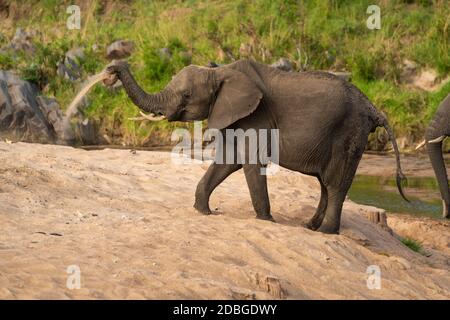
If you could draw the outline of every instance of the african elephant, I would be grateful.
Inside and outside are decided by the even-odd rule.
[[[447,173],[442,151],[442,143],[444,139],[450,135],[450,93],[440,105],[429,125],[426,131],[425,138],[427,150],[430,159],[438,182],[443,204],[443,217],[450,218],[450,194]]]
[[[261,130],[278,129],[279,165],[317,178],[321,187],[321,198],[316,212],[308,224],[309,228],[326,233],[339,233],[342,206],[367,142],[368,134],[381,125],[387,130],[396,154],[398,189],[402,196],[401,181],[404,177],[401,171],[399,153],[394,135],[386,119],[354,85],[326,72],[289,73],[251,60],[240,60],[233,63],[213,68],[190,65],[180,71],[160,93],[148,94],[137,84],[125,62],[114,62],[106,69],[110,76],[104,83],[111,86],[119,78],[130,99],[142,110],[156,115],[162,114],[170,121],[191,121],[208,119],[208,128],[225,129]],[[197,186],[194,207],[203,214],[210,214],[209,199],[214,189],[233,172],[243,168],[253,206],[258,218],[272,220],[268,194],[266,176],[261,174],[262,163],[250,164],[221,164],[213,162]]]

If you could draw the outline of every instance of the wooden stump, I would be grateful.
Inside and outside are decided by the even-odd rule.
[[[381,227],[387,231],[391,234],[393,234],[393,233],[392,229],[388,226],[387,221],[387,217],[386,212],[381,212],[377,211],[375,212],[369,212],[368,216],[368,220],[375,224],[379,225]]]

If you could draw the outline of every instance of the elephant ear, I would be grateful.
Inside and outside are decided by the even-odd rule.
[[[208,119],[208,128],[222,129],[247,116],[254,112],[263,96],[262,92],[250,78],[242,72],[228,68],[224,73],[219,80],[219,89],[215,102],[210,111]]]

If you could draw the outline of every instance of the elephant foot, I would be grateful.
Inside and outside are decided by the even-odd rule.
[[[201,204],[197,202],[195,202],[194,207],[198,212],[204,215],[210,215],[212,213],[210,209],[208,204]]]
[[[256,218],[261,220],[265,220],[273,222],[276,222],[274,218],[273,218],[271,214],[267,214],[263,215],[257,215]]]
[[[339,234],[339,224],[331,223],[324,223],[316,230],[318,231],[327,234]]]
[[[306,227],[307,228],[313,231],[315,231],[320,227],[321,223],[321,221],[317,221],[317,220],[313,218],[311,219],[307,222]]]

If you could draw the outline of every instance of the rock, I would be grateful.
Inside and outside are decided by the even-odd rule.
[[[343,80],[347,81],[351,81],[351,73],[349,72],[344,72],[330,71],[326,71],[342,79]]]
[[[74,81],[78,80],[81,76],[81,72],[78,67],[79,66],[71,62],[68,63],[68,67],[65,62],[58,62],[57,67],[57,75],[70,81]]]
[[[417,64],[413,61],[406,59],[404,59],[403,62],[403,70],[406,71],[413,71],[417,69]]]
[[[271,66],[287,72],[293,71],[293,66],[291,62],[291,61],[286,58],[281,58],[276,62],[271,65]]]
[[[66,58],[76,62],[78,62],[83,59],[85,58],[84,48],[80,47],[75,47],[66,52],[65,56]]]
[[[109,60],[118,59],[122,59],[130,56],[132,53],[134,49],[134,43],[131,41],[122,40],[118,40],[109,45],[106,50],[106,56]]]
[[[415,78],[417,71],[417,64],[413,61],[406,59],[404,59],[402,63],[402,68],[400,76],[401,81],[404,83],[411,83],[414,76]]]
[[[85,55],[84,53],[84,49],[80,47],[76,47],[66,52],[65,57],[63,62],[58,62],[57,67],[57,75],[70,81],[75,81],[81,78],[82,74],[82,69],[79,64],[80,60],[84,59]]]
[[[21,28],[17,28],[12,40],[12,42],[14,42],[27,41],[32,39],[32,35]]]
[[[82,142],[85,145],[92,145],[97,144],[97,131],[96,126],[94,122],[88,119],[84,119],[83,121],[79,121],[76,125],[76,133],[78,140]]]
[[[11,49],[15,51],[22,51],[29,55],[31,55],[35,54],[36,50],[36,49],[32,42],[32,38],[36,34],[31,32],[27,32],[21,28],[18,28],[16,31],[14,36],[9,47]]]
[[[402,60],[402,67],[400,77],[401,82],[421,89],[427,91],[435,91],[440,89],[446,82],[450,81],[450,76],[444,79],[440,79],[438,74],[435,70],[431,69],[423,69],[421,70],[416,62],[406,59]]]
[[[26,81],[21,80],[18,76],[10,72],[4,71],[0,71],[0,136],[16,141],[21,141],[47,143],[55,143],[58,139],[58,133],[60,129],[62,114],[56,100],[40,96],[37,86]]]
[[[62,111],[59,105],[56,100],[56,99],[43,96],[37,96],[36,99],[39,106],[43,114],[47,121],[52,127],[57,137],[57,142],[62,143],[66,141],[61,140],[63,136],[64,132],[64,128],[63,123],[64,116]],[[73,138],[73,134],[71,131],[71,135]]]
[[[172,54],[169,48],[163,48],[159,49],[159,56],[164,59],[170,59],[172,58]]]
[[[420,74],[413,77],[411,83],[415,86],[426,91],[431,91],[436,90],[439,86],[438,79],[438,75],[436,71],[429,69],[431,70],[423,70]]]

